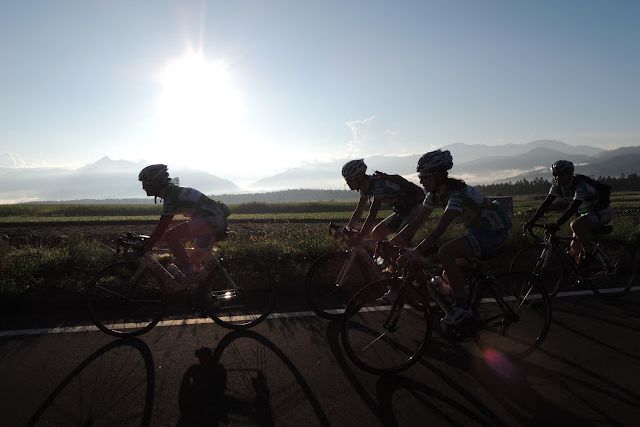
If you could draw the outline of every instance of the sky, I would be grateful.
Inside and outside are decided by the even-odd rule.
[[[574,145],[586,144],[607,149],[640,144],[640,2],[615,0],[459,1],[161,1],[10,1],[0,0],[0,153],[9,153],[18,165],[78,167],[106,157],[205,170],[240,183],[273,174],[293,166],[339,158],[420,153],[450,143],[487,144],[524,143],[539,139],[555,139]]]

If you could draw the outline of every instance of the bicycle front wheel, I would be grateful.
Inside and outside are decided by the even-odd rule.
[[[161,280],[150,270],[145,270],[138,277],[134,277],[139,263],[126,261],[116,263],[107,267],[97,274],[89,286],[88,293],[88,307],[90,315],[95,325],[105,333],[119,337],[135,336],[145,333],[156,325],[166,310],[166,295]]]
[[[640,251],[630,248],[622,242],[605,242],[598,245],[592,259],[591,265],[584,269],[584,275],[594,293],[599,296],[606,297],[617,297],[626,294],[638,279],[639,275]]]
[[[336,252],[324,255],[317,259],[310,268],[305,278],[305,291],[308,304],[315,313],[322,317],[332,320],[339,319],[352,296],[367,283],[366,274],[356,258],[350,266],[349,263],[351,252]]]
[[[563,283],[567,286],[568,279],[569,275],[560,255],[558,254],[557,249],[550,249],[552,253],[548,253],[546,261],[539,259],[542,249],[540,244],[535,246],[528,246],[518,251],[512,260],[509,268],[509,272],[532,273],[538,277],[540,283],[545,289],[551,298],[555,297],[559,291]]]
[[[356,293],[348,305],[342,318],[341,331],[342,343],[349,358],[361,369],[374,374],[386,374],[395,373],[406,369],[416,362],[425,351],[432,333],[432,326],[426,294],[409,285],[401,289],[401,279],[385,279],[371,283]],[[386,294],[389,290],[397,296]],[[421,307],[423,310],[416,310],[413,306]]]
[[[237,258],[221,259],[219,264],[206,284],[206,311],[213,321],[224,327],[232,329],[246,329],[254,326],[261,322],[271,313],[275,300],[275,286],[268,270],[261,263],[251,258],[239,257]]]
[[[489,280],[482,280],[475,285],[480,287],[479,297],[474,300],[474,312],[477,316],[478,326],[476,341],[485,353],[498,352],[518,357],[525,357],[533,351],[542,343],[546,336],[551,322],[551,303],[548,294],[534,275],[522,273],[507,273]]]

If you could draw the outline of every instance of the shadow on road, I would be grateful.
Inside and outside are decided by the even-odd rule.
[[[72,371],[52,392],[31,417],[26,426],[32,426],[37,424],[56,425],[108,425],[137,424],[138,419],[141,426],[149,426],[153,407],[155,387],[155,374],[152,354],[146,344],[138,339],[122,339],[111,342],[93,353]]]
[[[195,351],[199,363],[188,368],[183,377],[179,400],[181,412],[181,419],[177,426],[206,425],[218,425],[220,421],[227,423],[235,415],[242,422],[255,422],[261,426],[274,426],[274,419],[286,417],[287,424],[295,424],[296,409],[310,404],[315,419],[311,420],[305,419],[301,425],[315,425],[330,426],[329,421],[311,387],[298,369],[286,354],[267,338],[253,331],[235,331],[225,335],[214,350],[205,347]]]

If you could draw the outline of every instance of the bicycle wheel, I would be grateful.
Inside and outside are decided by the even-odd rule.
[[[432,325],[426,295],[418,292],[411,284],[400,290],[401,279],[385,279],[368,284],[356,294],[349,303],[342,318],[341,331],[342,343],[348,356],[356,366],[370,373],[377,374],[395,373],[406,369],[416,362],[425,351],[432,332]],[[398,292],[396,304],[380,298],[390,289]],[[412,309],[413,305],[427,308],[423,310]]]
[[[269,272],[262,264],[251,258],[239,257],[237,258],[221,259],[220,264],[213,272],[206,284],[205,308],[207,313],[215,322],[224,327],[232,329],[245,329],[255,326],[263,320],[271,313],[275,300],[275,287]]]
[[[542,262],[541,265],[537,265],[542,249],[540,244],[535,246],[528,246],[518,251],[512,260],[508,272],[533,273],[538,277],[540,283],[545,289],[551,298],[555,297],[561,288],[569,286],[568,282],[569,275],[564,264],[556,249],[551,249],[552,251],[548,256],[546,262]]]
[[[590,266],[588,266],[583,270],[583,275],[588,282],[592,290],[596,295],[604,297],[617,297],[626,294],[638,279],[639,267],[639,259],[640,255],[638,251],[629,247],[623,243],[610,241],[602,243],[597,246]]]
[[[91,318],[98,328],[108,334],[119,337],[134,336],[142,334],[155,326],[164,314],[166,307],[166,296],[164,287],[161,281],[152,271],[147,269],[139,277],[133,279],[139,263],[125,261],[116,263],[107,267],[97,274],[91,283],[88,292],[88,307]]]
[[[353,295],[367,283],[367,276],[357,258],[349,268],[347,262],[351,254],[350,252],[334,252],[322,256],[315,261],[310,268],[305,278],[305,290],[307,301],[312,310],[320,316],[331,320],[340,318],[344,309]]]
[[[477,316],[478,328],[476,339],[477,344],[485,351],[496,351],[518,357],[526,356],[536,349],[542,342],[546,336],[551,322],[551,301],[546,291],[539,283],[536,277],[530,274],[513,272],[501,275],[490,280],[482,280],[475,285],[479,287],[479,297],[473,301],[473,312]]]

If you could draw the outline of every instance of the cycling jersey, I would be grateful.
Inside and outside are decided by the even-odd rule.
[[[423,206],[433,210],[436,207],[443,207],[445,211],[456,211],[462,213],[456,220],[462,223],[469,229],[503,230],[511,227],[511,221],[508,215],[500,205],[495,201],[491,202],[478,190],[475,187],[463,184],[454,189],[448,190],[445,183],[443,188],[439,194],[429,192],[424,199]]]
[[[556,182],[553,183],[548,194],[566,201],[575,200],[579,200],[583,202],[579,209],[579,213],[585,213],[603,209],[609,205],[609,194],[603,194],[607,191],[598,187],[603,185],[581,175],[575,175],[566,186],[562,187]]]
[[[170,184],[166,190],[163,206],[162,215],[171,215],[182,214],[189,217],[200,217],[217,216],[228,217],[230,212],[228,208],[224,203],[217,201],[211,199],[199,191],[192,188],[178,186]]]
[[[374,197],[379,200],[383,205],[392,206],[394,211],[400,214],[405,215],[409,213],[417,204],[418,206],[424,197],[424,191],[417,185],[398,175],[388,175],[377,171],[369,180],[369,185],[360,191],[361,196]]]

